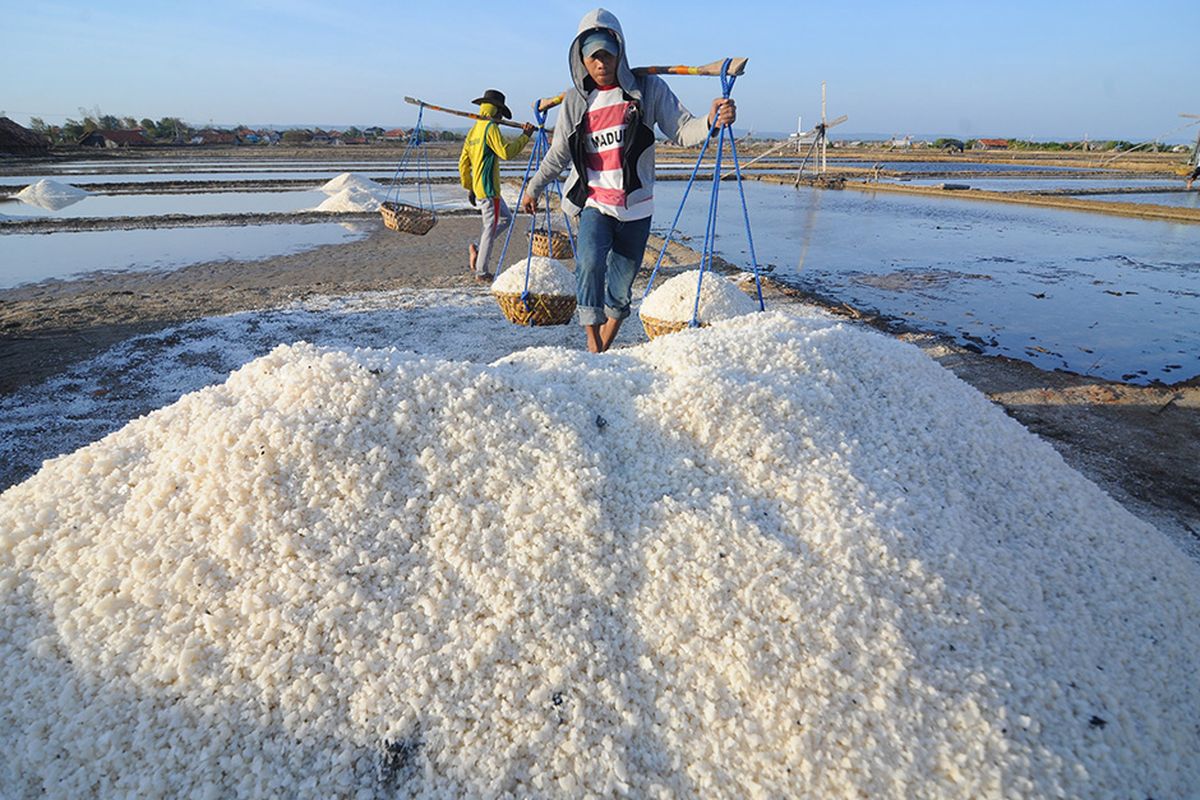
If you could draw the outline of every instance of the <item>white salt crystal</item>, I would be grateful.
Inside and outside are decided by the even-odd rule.
[[[532,256],[528,261],[528,285],[530,293],[563,296],[576,296],[576,281],[574,273],[566,267],[562,261],[542,256]],[[521,293],[525,290],[526,280],[527,260],[523,259],[511,265],[497,276],[491,287],[493,292],[512,293]]]
[[[344,188],[332,194],[313,209],[317,211],[330,212],[362,212],[377,211],[385,195],[383,190],[378,191],[351,185]]]
[[[331,195],[339,193],[348,188],[363,191],[369,193],[377,193],[384,192],[386,188],[381,184],[361,174],[349,172],[345,172],[328,181],[321,186],[321,191]]]
[[[71,185],[58,182],[48,179],[41,179],[18,192],[15,196],[20,201],[52,211],[59,210],[88,197],[91,193]]]
[[[625,350],[615,359],[552,347],[521,352],[485,366],[396,353],[282,346],[214,385],[142,418],[0,494],[0,794],[7,796],[490,796],[623,791],[661,797],[1189,797],[1200,782],[1196,720],[1200,712],[1200,568],[1075,472],[1048,446],[914,348],[832,322],[769,312]]]
[[[700,283],[700,270],[690,270],[671,278],[652,291],[641,304],[638,315],[664,321],[691,322],[696,305],[697,290],[699,282],[699,307],[696,320],[704,324],[758,311],[758,304],[729,279],[720,274],[706,271]]]

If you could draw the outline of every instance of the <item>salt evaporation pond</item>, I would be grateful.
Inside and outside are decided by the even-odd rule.
[[[1155,193],[1089,195],[1087,199],[1092,199],[1104,201],[1154,204],[1187,208],[1200,208],[1200,192],[1195,191],[1187,192]]]
[[[1004,163],[1000,162],[936,161],[927,162],[881,159],[880,161],[848,160],[830,158],[827,163],[831,166],[871,169],[878,163],[882,169],[901,172],[943,172],[966,171],[985,173],[1003,171],[1029,171],[1048,172],[1117,174],[1121,173],[1101,168],[1056,166],[1052,165]]]
[[[229,377],[64,458],[0,496],[0,665],[0,784],[25,796],[562,796],[567,795],[867,797],[1186,797],[1199,783],[1200,567],[1064,464],[1054,450],[911,346],[828,320],[767,313],[600,356],[555,347],[524,351],[486,366],[388,351],[281,347]]]
[[[61,208],[50,209],[17,200],[0,201],[0,213],[14,219],[55,218],[111,218],[147,216],[284,213],[311,210],[330,210],[318,207],[330,197],[327,192],[314,191],[200,192],[149,194],[92,194]],[[467,210],[471,208],[464,191],[452,185],[431,185],[434,207],[440,211]],[[416,203],[416,191],[406,185],[401,192],[401,199]],[[376,182],[373,189],[381,201],[387,195],[389,184]],[[372,208],[365,205],[333,210],[375,211],[378,206]],[[429,194],[422,193],[422,201],[428,204]]]
[[[309,171],[267,171],[249,170],[213,172],[194,172],[134,173],[110,172],[92,175],[25,175],[0,177],[0,186],[18,186],[49,177],[62,182],[85,185],[90,184],[113,184],[144,183],[153,188],[153,184],[178,181],[203,182],[258,181],[289,180],[311,180],[316,186],[346,171],[341,168]],[[383,165],[377,170],[372,170],[365,173],[377,178],[390,181],[396,167]]]
[[[869,161],[841,159],[830,156],[827,161],[830,167],[870,170],[878,164],[884,170],[900,172],[977,172],[981,173],[996,172],[1030,172],[1095,173],[1099,175],[1119,177],[1120,172],[1098,168],[1052,166],[1021,164],[1010,164],[994,162],[940,161],[923,162],[894,160]],[[768,156],[756,162],[756,166],[767,166],[778,167],[784,164],[791,164],[794,172],[796,164],[808,154],[808,165],[814,165],[814,155],[809,153],[807,144],[798,154],[794,151],[785,155]],[[755,157],[753,152],[746,152],[744,148],[739,151],[741,162],[749,162]],[[673,169],[683,166],[684,161],[673,161],[668,165]],[[660,168],[665,165],[660,161]]]
[[[254,260],[304,251],[325,245],[351,242],[365,237],[378,226],[371,223],[340,223],[289,224],[112,230],[46,234],[0,234],[0,289],[51,279],[66,280],[101,271],[134,271],[178,268],[190,264],[221,260]]]
[[[233,162],[211,166],[198,162],[166,163],[158,167],[139,168],[136,162],[126,165],[107,164],[85,169],[47,169],[43,172],[32,173],[0,174],[0,185],[17,187],[47,178],[62,182],[86,184],[183,181],[301,180],[310,179],[320,183],[348,171],[362,173],[390,182],[397,169],[401,153],[397,153],[396,161],[358,162]],[[457,160],[439,159],[430,161],[429,174],[432,178],[458,176]],[[500,164],[502,173],[523,174],[528,152],[514,159]],[[413,175],[413,168],[409,166],[407,174]]]
[[[1184,185],[1179,180],[1163,179],[1121,179],[1107,178],[1103,179],[1083,178],[1068,179],[1048,178],[971,178],[950,179],[938,178],[915,178],[904,181],[897,181],[893,178],[880,178],[881,182],[900,183],[916,186],[939,186],[944,183],[948,183],[968,186],[972,189],[991,191],[1023,191],[1120,189],[1128,187],[1135,188],[1180,188]],[[1098,199],[1123,200],[1123,196],[1094,196]]]
[[[786,282],[948,335],[973,348],[1031,361],[1040,366],[1138,383],[1183,381],[1200,373],[1200,226],[960,199],[801,189],[748,182],[745,188],[759,264],[775,266],[774,275]],[[737,190],[724,183],[718,229],[720,255],[748,269],[750,261]],[[694,244],[703,241],[709,184],[695,185],[680,226]],[[665,234],[685,188],[681,182],[657,183],[655,229]]]
[[[208,192],[160,194],[93,194],[61,209],[47,209],[19,201],[0,202],[0,213],[19,218],[62,218],[156,216],[175,214],[198,215],[244,213],[278,213],[298,211],[313,207],[326,199],[327,195],[319,191],[287,191],[283,192]]]

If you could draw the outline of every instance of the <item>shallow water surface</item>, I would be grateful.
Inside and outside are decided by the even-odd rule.
[[[59,209],[47,209],[25,202],[12,200],[0,203],[0,214],[21,218],[67,218],[152,216],[172,214],[201,215],[236,213],[258,213],[289,212],[314,208],[329,196],[322,191],[292,191],[288,192],[227,192],[164,194],[92,194]]]
[[[784,187],[748,182],[745,186],[758,264],[774,266],[774,274],[786,282],[949,335],[980,351],[1030,360],[1042,367],[1144,383],[1156,380],[1175,382],[1200,374],[1200,226],[1051,209],[937,198]],[[718,253],[729,260],[749,268],[750,258],[736,184],[725,183],[719,198]],[[684,211],[681,228],[696,249],[702,244],[710,184],[696,185]],[[664,233],[679,205],[684,183],[657,183],[655,228]]]
[[[0,289],[51,279],[71,279],[95,272],[173,269],[192,264],[223,260],[255,260],[312,249],[323,245],[345,243],[363,238],[379,226],[374,223],[335,223],[227,226],[96,231],[47,234],[0,234]]]
[[[1141,203],[1162,205],[1187,208],[1200,208],[1200,192],[1196,191],[1184,192],[1156,193],[1088,195],[1087,198],[1103,201]]]
[[[1090,190],[1103,189],[1118,190],[1124,188],[1159,188],[1168,189],[1182,186],[1181,181],[1168,179],[1077,178],[1073,179],[1062,178],[974,177],[948,179],[942,178],[916,178],[901,182],[881,178],[881,182],[902,183],[914,186],[939,186],[944,183],[967,186],[971,189],[1002,192],[1007,191],[1018,192],[1060,190]],[[1111,199],[1117,199],[1115,195]]]

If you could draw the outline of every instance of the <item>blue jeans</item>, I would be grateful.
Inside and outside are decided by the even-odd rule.
[[[650,230],[651,218],[622,222],[593,208],[585,207],[579,216],[576,270],[577,292],[577,308],[581,326],[603,324],[607,318],[624,319],[630,315],[632,285],[642,260]]]

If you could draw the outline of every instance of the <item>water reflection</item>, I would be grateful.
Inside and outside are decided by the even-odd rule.
[[[345,243],[363,238],[379,225],[352,222],[346,226],[334,223],[143,229],[46,234],[0,234],[0,290],[48,279],[69,279],[96,272],[174,269],[191,264],[223,260],[255,260],[302,251],[329,244]]]
[[[1200,375],[1200,226],[1033,207],[878,193],[798,189],[748,182],[745,187],[758,261],[789,283],[950,336],[973,349],[1032,361],[1040,366],[1141,383],[1157,380],[1173,382]],[[749,251],[736,191],[722,192],[717,247],[722,258],[749,267]],[[695,186],[680,224],[694,246],[703,241],[709,184]],[[656,183],[656,230],[669,223],[682,196],[682,184]]]
[[[246,213],[274,213],[298,211],[314,207],[326,199],[328,195],[319,191],[294,191],[290,192],[218,192],[171,194],[120,194],[114,195],[92,194],[71,201],[70,207],[51,208],[20,202],[11,202],[0,205],[4,213],[11,216],[29,218],[54,216],[65,218],[155,216],[174,214],[199,215]]]

